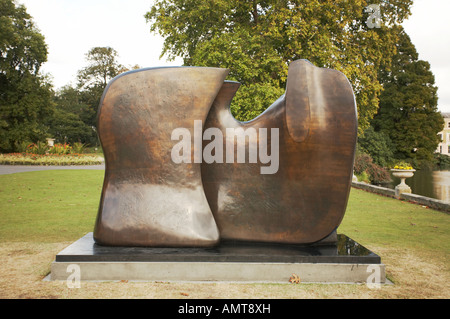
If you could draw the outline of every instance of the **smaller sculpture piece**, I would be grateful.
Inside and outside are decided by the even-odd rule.
[[[98,112],[98,133],[104,151],[106,168],[101,200],[93,237],[98,244],[117,246],[182,247],[204,247],[217,245],[221,239],[230,240],[301,244],[317,242],[335,231],[344,216],[350,189],[357,132],[356,106],[351,86],[345,76],[338,71],[316,67],[304,59],[290,63],[286,93],[262,114],[250,122],[238,122],[231,114],[229,107],[240,83],[225,81],[229,70],[216,68],[184,67],[152,68],[132,71],[116,77],[105,90]]]

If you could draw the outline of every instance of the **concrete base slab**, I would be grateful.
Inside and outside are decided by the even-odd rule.
[[[217,282],[266,283],[287,283],[293,274],[297,275],[302,283],[314,282],[321,283],[365,283],[386,284],[385,267],[378,256],[345,236],[339,235],[338,243],[317,246],[281,245],[229,243],[213,248],[149,248],[127,247],[105,247],[95,244],[90,233],[58,254],[51,267],[50,280],[111,281],[129,280],[135,281]]]

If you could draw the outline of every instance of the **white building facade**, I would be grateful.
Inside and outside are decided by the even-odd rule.
[[[440,132],[438,134],[441,140],[441,141],[438,146],[436,152],[450,156],[450,113],[442,113],[445,122],[444,127],[444,129]]]

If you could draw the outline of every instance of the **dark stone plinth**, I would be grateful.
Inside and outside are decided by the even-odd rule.
[[[212,248],[155,248],[133,247],[116,247],[100,246],[94,242],[92,232],[88,234],[56,255],[56,262],[177,262],[215,262],[266,263],[314,263],[361,264],[381,264],[380,257],[363,246],[344,235],[340,234],[335,244],[310,245],[279,245],[260,243],[223,242],[219,246]]]

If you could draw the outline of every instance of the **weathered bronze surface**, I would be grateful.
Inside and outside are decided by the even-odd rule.
[[[106,245],[129,246],[214,246],[219,240],[219,233],[204,193],[201,178],[200,164],[192,160],[192,164],[175,164],[171,159],[171,150],[174,144],[171,138],[172,130],[181,127],[193,130],[193,120],[205,120],[210,108],[228,73],[227,69],[186,67],[179,68],[159,68],[145,69],[127,73],[114,79],[105,90],[98,112],[98,133],[104,152],[106,169],[101,201],[94,231],[94,237],[97,243]]]
[[[233,82],[225,83],[218,95],[207,118],[205,128],[216,127],[225,132],[227,128],[279,128],[279,169],[277,173],[260,175],[260,167],[267,165],[260,162],[241,164],[237,163],[211,164],[202,163],[202,176],[205,192],[220,232],[222,239],[287,243],[314,243],[326,237],[338,227],[344,215],[350,189],[357,133],[357,123],[356,106],[351,86],[346,77],[336,70],[318,68],[305,60],[298,60],[290,64],[286,93],[263,113],[252,121],[243,123],[235,120],[229,110],[229,105],[240,84]]]
[[[330,235],[339,225],[345,213],[350,188],[357,132],[356,106],[351,86],[343,74],[334,70],[317,68],[304,59],[290,64],[286,93],[262,114],[251,122],[239,122],[230,114],[229,105],[240,85],[235,82],[224,82],[228,71],[224,69],[186,67],[145,69],[127,73],[113,80],[105,91],[100,105],[98,119],[98,132],[105,155],[106,171],[100,206],[93,237],[98,244],[121,246],[182,247],[216,246],[220,239],[282,243],[314,243]],[[209,128],[217,128],[223,133],[224,150],[231,141],[226,139],[226,128],[267,129],[268,134],[267,147],[269,154],[273,144],[278,146],[279,162],[275,173],[261,175],[261,168],[269,165],[260,158],[252,162],[238,163],[226,163],[225,152],[223,163],[201,163],[194,149],[191,163],[174,163],[171,158],[171,151],[176,142],[171,140],[171,134],[175,128],[188,128],[194,137],[194,123],[197,119],[204,124],[202,132]],[[276,140],[271,134],[271,128],[278,129],[279,136]],[[236,139],[236,147],[244,146]],[[250,143],[247,139],[245,146],[247,151]],[[211,142],[204,140],[204,146]]]

